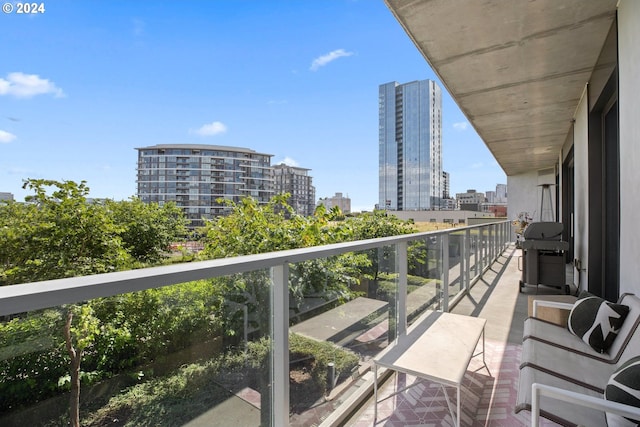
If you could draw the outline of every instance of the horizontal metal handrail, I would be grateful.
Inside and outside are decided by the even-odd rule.
[[[422,238],[485,228],[497,224],[503,224],[509,221],[499,221],[484,224],[380,238],[333,244],[258,254],[140,269],[20,284],[0,287],[0,316],[8,315],[111,296],[197,280],[224,276],[269,268],[280,265],[339,255],[345,253],[383,247],[403,242],[411,242]]]

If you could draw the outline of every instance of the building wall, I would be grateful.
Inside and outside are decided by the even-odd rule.
[[[441,129],[441,116],[442,104],[440,87],[432,80],[422,80],[401,84],[394,82],[380,85],[379,90],[379,208],[394,210],[426,210],[439,207],[443,192],[442,176]]]
[[[575,195],[574,206],[574,258],[580,261],[586,267],[588,256],[588,234],[589,224],[588,205],[589,199],[588,176],[588,101],[586,88],[576,112],[574,127],[574,156],[575,174],[574,178],[575,186],[574,191]],[[587,271],[583,269],[579,271],[574,271],[574,285],[580,283],[582,289],[587,289],[588,281]]]
[[[506,184],[497,184],[496,187],[496,201],[499,203],[506,203],[508,199],[507,196],[507,188],[508,188]]]
[[[342,193],[335,193],[334,197],[328,197],[319,199],[318,206],[321,205],[325,206],[326,209],[329,210],[335,206],[339,207],[343,214],[347,214],[351,213],[351,199],[348,197],[344,197]]]
[[[509,194],[507,208],[507,216],[509,220],[515,220],[521,212],[528,213],[531,217],[535,214],[537,207],[538,175],[538,171],[531,171],[521,174],[507,176],[507,185],[509,189]],[[516,236],[512,227],[511,240],[516,241]]]
[[[394,210],[398,209],[398,146],[396,132],[396,81],[379,86],[379,205],[381,209],[389,209]]]
[[[450,174],[447,172],[443,171],[442,176],[442,198],[445,199],[449,199],[450,197]]]
[[[638,224],[638,213],[640,209],[640,156],[640,121],[637,116],[640,111],[640,65],[640,24],[640,3],[636,0],[620,0],[618,14],[619,89],[620,161],[620,293],[629,292],[640,294],[640,285],[637,280],[640,275],[640,228]]]
[[[312,178],[309,174],[309,169],[286,165],[287,164],[280,164],[273,167],[274,187],[275,194],[280,194],[289,193],[290,195],[288,202],[297,214],[305,216],[313,215],[316,206],[315,195],[315,188],[312,184]]]
[[[203,225],[202,218],[211,218],[226,213],[228,209],[219,199],[224,199],[236,202],[247,196],[253,197],[261,203],[267,203],[274,192],[273,187],[272,169],[270,163],[271,155],[257,152],[245,148],[194,144],[166,144],[153,146],[138,148],[137,195],[143,202],[161,204],[171,201],[183,209],[193,228]]]
[[[459,209],[464,210],[481,211],[481,204],[486,203],[486,198],[484,193],[478,192],[474,189],[470,189],[465,193],[456,193],[456,202]]]

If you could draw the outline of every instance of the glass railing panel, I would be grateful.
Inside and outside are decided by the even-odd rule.
[[[412,324],[422,314],[427,310],[442,310],[443,294],[442,271],[443,266],[442,257],[442,234],[434,234],[410,242],[408,246],[408,272],[406,306],[407,324]]]
[[[495,240],[486,226],[459,231],[413,236],[385,242],[385,247],[342,253],[346,248],[321,249],[322,258],[312,249],[306,254],[274,255],[273,268],[190,282],[14,315],[0,320],[0,425],[69,425],[70,414],[69,392],[74,375],[69,370],[70,355],[65,342],[65,326],[68,313],[72,311],[72,348],[83,353],[80,362],[81,391],[80,418],[82,425],[194,425],[223,417],[236,425],[268,425],[289,404],[290,425],[313,425],[332,412],[357,388],[373,357],[383,350],[402,328],[403,322],[396,324],[396,318],[403,313],[409,325],[426,310],[443,309],[445,288],[450,302],[463,287],[462,251],[468,253],[469,276],[474,279],[489,262],[487,244]],[[167,268],[166,273],[141,270],[125,278],[136,286],[158,277],[168,284],[175,273],[182,280],[194,276]],[[253,262],[263,268],[265,261],[249,259],[239,267],[223,263],[206,268],[207,276],[202,275],[202,266],[194,266],[195,277],[209,277],[250,268]],[[272,312],[273,288],[282,287],[288,291],[289,310]],[[322,326],[336,327],[323,337],[306,336],[300,328],[314,319]],[[290,347],[273,345],[285,332],[289,322]],[[270,400],[273,387],[290,392],[288,398]],[[359,316],[356,320],[342,327],[339,307],[345,315]],[[78,288],[81,296],[92,294],[86,283]],[[26,301],[40,301],[38,293],[25,296]],[[101,286],[111,286],[109,276],[105,276]],[[283,320],[283,324],[271,325],[271,319]],[[42,307],[35,302],[18,306]],[[270,377],[274,366],[280,377]],[[357,243],[359,249],[372,243]],[[12,313],[6,303],[3,313]],[[44,291],[41,302],[49,300]],[[285,258],[292,264],[281,265]]]
[[[268,396],[270,373],[267,362],[269,353],[270,283],[268,270],[248,273],[157,288],[15,315],[0,321],[0,426],[46,425],[69,425],[72,413],[70,390],[78,377],[80,382],[79,420],[81,425],[187,425],[192,422],[202,426],[215,419],[237,420],[236,425],[260,425],[260,416],[270,418]],[[70,367],[72,359],[79,364],[78,376]]]
[[[398,289],[398,272],[395,245],[296,263],[289,266],[290,309],[289,358],[289,376],[290,426],[318,425],[361,385],[359,379],[369,369],[370,361],[396,337],[396,304]]]
[[[481,251],[480,242],[480,234],[481,232],[479,228],[475,228],[470,230],[469,254],[470,260],[470,269],[469,267],[470,275],[470,279],[472,283],[479,275],[480,273],[480,255]]]
[[[448,278],[448,286],[449,300],[453,300],[458,294],[464,290],[464,286],[463,279],[464,271],[463,269],[464,263],[462,259],[464,248],[465,232],[463,231],[449,233],[449,245],[448,250],[445,254],[448,258],[449,271]]]

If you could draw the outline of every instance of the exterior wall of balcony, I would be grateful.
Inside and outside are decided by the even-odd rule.
[[[640,2],[632,0],[622,0],[619,2],[618,21],[619,83],[620,175],[620,271],[620,292],[640,293],[638,281],[640,274],[640,240],[637,214],[640,210],[640,169],[637,165],[640,161],[640,122],[637,117],[640,110],[640,78],[640,31]]]
[[[575,196],[574,207],[574,234],[575,238],[574,249],[574,257],[579,260],[588,260],[588,226],[589,215],[588,211],[589,199],[588,174],[588,103],[585,87],[585,91],[576,112],[574,127],[574,155],[575,175],[574,179],[575,185],[574,192]],[[574,283],[581,283],[584,290],[588,285],[588,276],[585,271],[579,271],[574,274]]]
[[[526,173],[515,175],[507,176],[507,185],[510,190],[508,200],[507,215],[510,220],[515,220],[521,212],[526,212],[532,216],[540,206],[536,201],[537,193],[537,171],[531,171]],[[516,235],[512,226],[511,235],[511,240],[516,241]]]

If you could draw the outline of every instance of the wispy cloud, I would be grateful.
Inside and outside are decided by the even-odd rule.
[[[469,123],[467,122],[457,122],[453,124],[453,128],[457,130],[463,131],[467,129],[469,125]]]
[[[342,49],[337,49],[326,54],[318,57],[313,60],[309,70],[316,71],[320,68],[342,57],[352,56],[354,52],[349,52]]]
[[[289,166],[299,167],[299,163],[291,157],[285,156],[282,160],[275,164],[279,164],[283,163]]]
[[[32,170],[24,168],[16,167],[12,167],[7,171],[9,175],[13,175],[30,176],[35,177],[32,175],[37,175],[39,174],[35,174]]]
[[[190,133],[202,136],[213,136],[225,133],[227,130],[227,126],[223,123],[218,121],[214,121],[214,122],[204,125],[199,128],[194,130],[192,129],[189,131]]]
[[[16,139],[16,136],[13,134],[3,130],[0,130],[0,143],[9,143]]]
[[[484,164],[481,162],[476,162],[471,165],[471,169],[479,169],[484,167]]]
[[[288,101],[286,100],[270,100],[266,103],[269,105],[283,105],[288,103]]]
[[[146,26],[145,22],[139,19],[135,18],[133,20],[132,18],[133,34],[134,36],[139,37],[137,36],[142,36],[145,32],[145,26]]]
[[[19,98],[30,98],[38,95],[51,94],[57,97],[64,97],[65,95],[62,89],[58,88],[54,83],[35,74],[25,74],[21,72],[14,72],[8,74],[6,79],[0,77],[0,95],[10,95]]]

